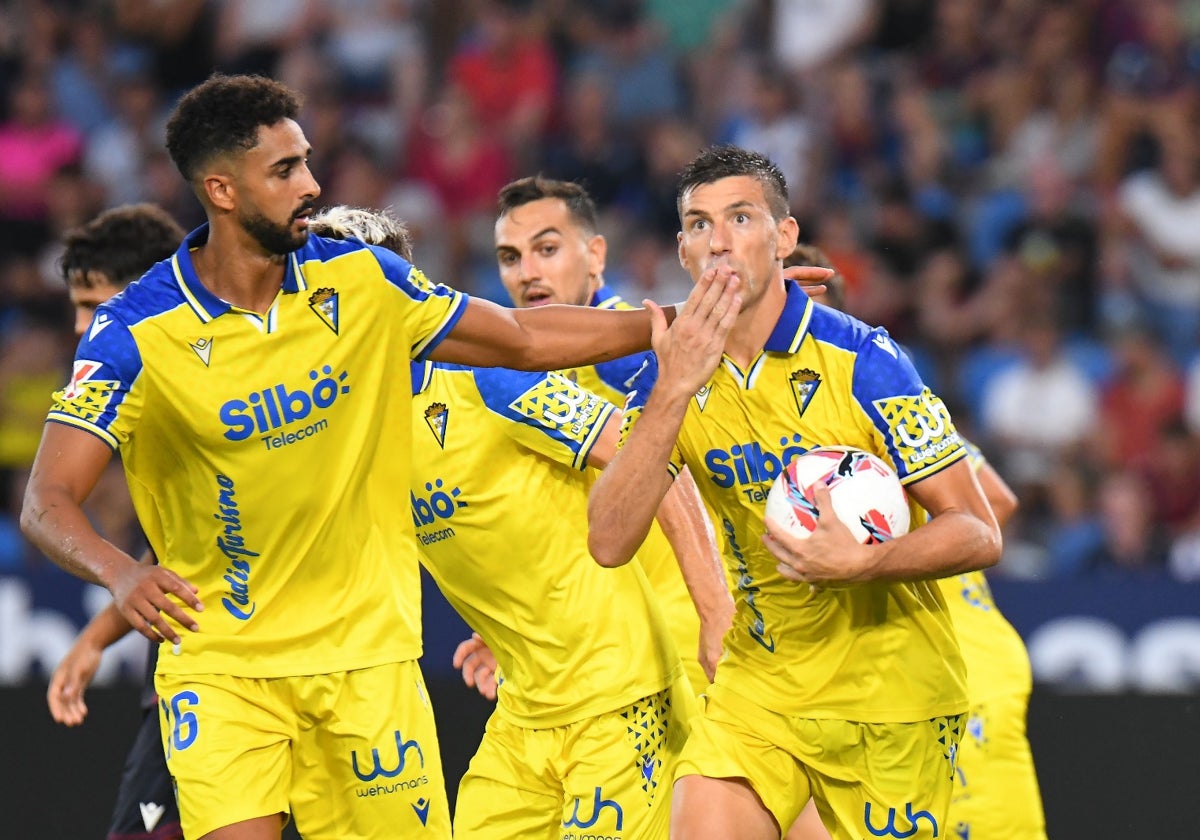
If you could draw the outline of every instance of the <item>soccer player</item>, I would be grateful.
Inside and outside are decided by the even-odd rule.
[[[554,303],[622,310],[634,308],[605,286],[604,277],[608,243],[598,230],[595,205],[587,191],[578,184],[530,176],[507,184],[500,192],[494,235],[500,278],[514,305],[525,309]],[[665,614],[677,648],[684,659],[691,686],[698,692],[708,685],[721,653],[721,640],[729,624],[733,607],[713,539],[684,526],[671,529],[669,541],[656,519],[637,555]],[[637,354],[560,372],[586,389],[617,405],[624,405],[628,384],[645,362],[646,353]],[[692,577],[718,584],[696,587],[690,595],[680,570],[680,563],[695,565]],[[694,497],[692,477],[681,476],[689,487],[688,498]]]
[[[170,257],[183,239],[185,233],[163,209],[148,203],[108,209],[90,222],[65,234],[61,266],[74,310],[76,334],[81,338],[92,322],[96,309],[159,261]],[[158,649],[156,644],[150,648],[143,702],[143,719],[126,759],[108,835],[109,840],[141,838],[164,840],[182,839],[174,793],[163,755],[153,676]],[[131,627],[111,603],[91,620],[52,673],[46,697],[54,721],[71,727],[83,723],[88,711],[83,694],[97,671],[103,651],[128,633]],[[148,551],[141,562],[154,562]]]
[[[320,189],[308,167],[309,145],[298,123],[299,102],[288,88],[267,78],[216,75],[184,95],[166,126],[168,152],[203,204],[208,223],[188,235],[176,253],[99,310],[78,349],[71,381],[55,398],[28,485],[21,520],[26,535],[63,569],[109,587],[123,616],[142,634],[173,643],[155,673],[167,763],[176,784],[184,834],[214,840],[276,840],[289,813],[306,838],[449,836],[450,824],[434,722],[420,671],[420,608],[414,523],[402,510],[411,466],[411,409],[411,358],[544,370],[599,361],[648,347],[650,313],[554,307],[534,311],[508,310],[431,283],[405,259],[357,241],[311,238],[306,227]],[[145,567],[98,536],[79,506],[118,447],[141,525],[160,564]],[[736,295],[737,279],[721,278],[694,291],[692,297]]]
[[[962,655],[968,667],[967,690],[970,706],[956,758],[955,785],[947,821],[958,838],[1006,838],[1036,840],[1046,837],[1039,786],[1025,729],[1027,705],[1032,685],[1030,662],[1023,641],[995,604],[982,570],[942,579],[939,584],[953,620]],[[1001,527],[1016,511],[1018,500],[1003,479],[972,444],[965,441],[977,479]],[[811,802],[788,833],[788,840],[827,840],[829,836]],[[827,256],[816,246],[800,243],[786,263],[833,268]],[[826,292],[812,296],[815,301],[842,310],[844,278],[836,273],[826,281]]]
[[[795,247],[799,226],[788,213],[787,187],[778,168],[763,156],[731,146],[703,151],[683,170],[679,193],[679,259],[699,285],[731,275],[740,279],[733,301],[708,292],[670,325],[655,317],[653,362],[638,376],[627,404],[622,448],[596,482],[589,506],[589,542],[596,560],[612,566],[632,556],[673,476],[688,465],[725,538],[725,561],[737,580],[737,610],[721,663],[676,772],[671,831],[681,837],[779,838],[811,797],[835,837],[896,836],[944,837],[956,746],[967,705],[964,667],[944,600],[933,579],[992,565],[999,557],[1000,534],[948,414],[886,333],[815,303],[782,277],[782,262]],[[843,444],[870,450],[892,462],[911,497],[932,515],[928,524],[880,545],[859,545],[835,516],[825,516],[808,540],[798,540],[763,518],[769,484],[790,457],[822,444]],[[829,510],[828,490],[816,490],[817,507]]]
[[[414,446],[411,508],[423,562],[456,610],[491,643],[505,674],[496,711],[459,790],[454,827],[456,837],[493,838],[547,837],[576,829],[628,837],[665,837],[669,819],[670,775],[687,733],[694,702],[679,656],[642,567],[635,563],[610,572],[593,563],[587,550],[586,509],[591,477],[585,466],[602,467],[615,450],[620,414],[616,407],[562,375],[414,362]],[[351,235],[372,244],[398,223],[391,216],[337,207],[313,217],[309,229],[321,236]],[[707,535],[696,487],[682,482],[663,500],[683,533]],[[703,566],[716,554],[715,546],[701,544],[698,569],[708,574],[696,587],[713,602],[728,596],[722,573]],[[530,511],[530,500],[553,499],[553,510],[539,516]]]

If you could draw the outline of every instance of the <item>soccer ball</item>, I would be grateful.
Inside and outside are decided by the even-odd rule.
[[[813,488],[819,480],[829,487],[834,512],[861,544],[877,544],[906,534],[910,526],[910,515],[905,492],[895,472],[877,456],[865,451],[849,447],[830,446],[812,449],[789,463],[776,479],[768,494],[765,513],[797,538],[806,540],[817,527],[818,511],[813,500]]]

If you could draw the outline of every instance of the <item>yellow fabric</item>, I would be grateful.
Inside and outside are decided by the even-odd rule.
[[[549,840],[553,838],[617,837],[627,840],[667,838],[673,771],[688,734],[696,702],[686,681],[678,680],[672,687],[596,717],[554,728],[530,729],[514,725],[497,713],[490,719],[482,742],[461,782],[456,802],[455,837],[459,840]]]
[[[961,732],[962,716],[940,717],[913,723],[876,724],[778,715],[718,684],[711,688],[678,765],[676,780],[688,775],[746,780],[785,834],[811,797],[834,840],[882,836],[922,838],[946,837],[946,814],[951,796],[954,755]],[[887,834],[889,823],[897,833]]]
[[[811,448],[838,443],[874,452],[894,466],[905,484],[930,476],[966,455],[942,403],[924,387],[912,366],[887,335],[832,310],[810,303],[801,290],[791,287],[788,304],[765,350],[745,372],[726,357],[709,383],[690,402],[669,468],[675,473],[687,464],[724,540],[725,562],[735,585],[736,612],[715,681],[783,715],[882,723],[913,722],[966,711],[965,671],[946,606],[936,583],[870,583],[841,589],[816,589],[784,579],[762,541],[765,498],[782,465]],[[626,406],[624,437],[638,421],[657,369],[652,364],[638,377]]]
[[[503,676],[498,695],[498,714],[515,725],[540,728],[560,726],[608,712],[663,689],[679,676],[682,665],[640,564],[606,570],[594,562],[587,549],[586,510],[592,474],[585,469],[587,454],[614,407],[560,375],[426,363],[414,376],[417,388],[412,419],[414,441],[411,504],[422,560],[450,603],[492,648]]]
[[[299,832],[310,840],[412,836],[449,838],[451,834],[440,754],[432,711],[418,664],[403,662],[343,673],[263,679],[215,675],[160,675],[156,678],[163,745],[170,773],[175,781],[183,830],[187,837],[199,837],[217,828],[254,817],[292,812]]]
[[[1028,694],[1011,693],[973,704],[967,717],[959,747],[954,789],[949,814],[950,837],[1004,840],[1044,840],[1046,833],[1041,797],[1025,726]]]
[[[698,659],[700,620],[670,544],[656,519],[637,555],[658,601],[692,686],[698,694],[710,683]],[[640,368],[644,353],[613,362],[560,371],[584,388],[618,406],[624,405],[627,390],[626,381]],[[601,309],[630,310],[635,308],[616,295],[607,294],[607,289],[600,289],[591,305]]]
[[[326,673],[418,658],[421,652],[420,593],[412,519],[404,514],[411,445],[409,424],[395,421],[410,414],[409,360],[436,346],[467,305],[464,295],[431,284],[407,262],[352,241],[336,242],[315,237],[289,257],[284,287],[264,316],[233,309],[198,283],[187,248],[206,234],[202,227],[175,254],[100,309],[79,347],[72,382],[58,394],[48,419],[86,430],[120,450],[137,515],[161,564],[194,583],[206,608],[198,617],[200,632],[182,631],[181,654],[160,657],[161,673],[218,673],[263,677]]]

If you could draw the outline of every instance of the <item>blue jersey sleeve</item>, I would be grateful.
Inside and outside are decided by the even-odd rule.
[[[588,456],[605,424],[615,409],[612,404],[556,373],[534,373],[495,368],[474,369],[475,383],[483,402],[490,411],[508,421],[508,433],[523,446],[579,469],[586,466]]]
[[[54,402],[46,419],[86,430],[94,434],[115,450],[126,441],[140,414],[140,408],[130,395],[142,369],[142,358],[138,347],[129,329],[110,308],[101,306],[77,348],[70,382],[54,395]]]
[[[943,469],[967,454],[962,441],[943,402],[926,387],[907,356],[883,329],[877,328],[870,332],[857,350],[852,386],[854,398],[882,436],[898,474],[904,483],[911,483]]]

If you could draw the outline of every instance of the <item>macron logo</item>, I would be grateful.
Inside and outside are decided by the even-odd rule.
[[[165,812],[165,806],[155,803],[151,803],[139,802],[139,808],[144,826],[147,832],[152,832]]]
[[[888,338],[881,334],[877,334],[873,337],[872,342],[881,349],[888,353],[894,358],[898,358],[897,350],[894,344]]]
[[[90,328],[89,335],[89,341],[94,340],[98,334],[104,330],[112,321],[111,317],[104,312],[100,312],[95,317]]]
[[[426,824],[430,805],[430,801],[422,797],[415,803],[410,803],[416,815],[424,826]]]

